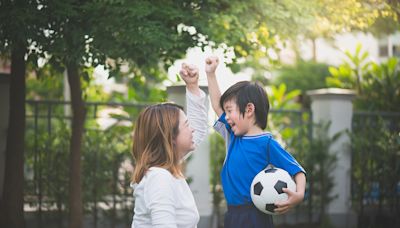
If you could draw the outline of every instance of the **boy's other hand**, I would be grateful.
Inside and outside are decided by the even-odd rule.
[[[217,67],[219,63],[219,60],[217,56],[211,56],[207,58],[206,59],[205,70],[207,74],[211,74],[215,73]]]

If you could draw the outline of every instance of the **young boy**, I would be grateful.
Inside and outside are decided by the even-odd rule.
[[[282,190],[288,194],[288,200],[283,202],[279,202],[275,204],[276,207],[275,212],[282,214],[288,211],[303,200],[306,182],[305,171],[291,155],[281,147],[279,143],[272,138],[271,134],[263,131],[266,127],[269,108],[269,104],[267,95],[264,89],[256,83],[245,81],[237,83],[229,88],[222,96],[219,89],[216,78],[215,71],[218,65],[218,57],[210,57],[206,59],[206,71],[211,102],[213,108],[219,118],[213,127],[224,137],[226,144],[227,152],[221,173],[222,184],[225,197],[228,205],[228,209],[224,219],[224,228],[273,227],[272,216],[259,211],[252,202],[250,194],[250,186],[254,177],[269,164],[286,170],[294,179],[296,183],[296,192],[287,189]]]

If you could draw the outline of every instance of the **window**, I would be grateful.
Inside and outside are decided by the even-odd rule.
[[[388,46],[386,45],[379,45],[379,56],[382,57],[388,57]]]
[[[400,57],[400,44],[396,44],[398,45],[393,45],[392,49],[393,53],[392,51],[394,57]]]

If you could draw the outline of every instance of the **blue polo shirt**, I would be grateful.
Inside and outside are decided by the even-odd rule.
[[[224,194],[228,205],[238,205],[249,204],[252,202],[250,194],[250,189],[251,183],[254,177],[269,164],[285,170],[292,176],[293,176],[299,172],[305,172],[301,165],[296,161],[292,155],[282,148],[280,144],[274,139],[270,133],[264,133],[252,136],[235,136],[225,118],[225,113],[223,113],[214,125],[215,130],[219,132],[224,137],[226,145],[227,151],[223,167],[221,171],[221,177]],[[267,156],[267,147],[269,144],[269,152],[270,156]]]

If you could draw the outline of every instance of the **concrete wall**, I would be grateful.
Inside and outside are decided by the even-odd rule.
[[[337,159],[336,167],[332,172],[332,176],[334,179],[334,186],[331,195],[335,197],[329,205],[327,212],[331,221],[335,227],[356,227],[357,221],[357,216],[351,210],[351,164],[350,139],[345,131],[351,131],[351,125],[353,110],[352,100],[355,95],[355,91],[335,88],[329,88],[310,91],[307,93],[311,98],[311,106],[313,117],[312,119],[313,123],[330,123],[330,127],[328,131],[328,136],[331,137],[337,133],[342,132],[341,137],[330,146],[329,152],[336,155]]]

